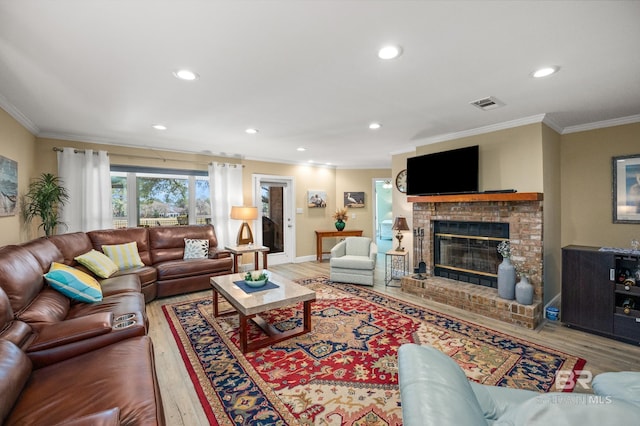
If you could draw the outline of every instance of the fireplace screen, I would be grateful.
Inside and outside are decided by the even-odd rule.
[[[497,287],[497,275],[498,265],[502,260],[497,251],[497,245],[502,241],[509,239],[509,223],[491,223],[436,221],[434,225],[434,275],[470,283],[492,287]]]

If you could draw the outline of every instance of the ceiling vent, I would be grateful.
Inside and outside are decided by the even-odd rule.
[[[503,102],[494,97],[487,97],[469,103],[474,106],[480,109],[485,110],[490,110],[498,108],[505,105]]]

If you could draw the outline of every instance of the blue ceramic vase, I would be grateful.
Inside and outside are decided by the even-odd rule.
[[[498,295],[502,298],[508,300],[513,300],[515,297],[516,273],[515,268],[511,263],[509,258],[505,257],[498,267],[498,284],[497,282],[498,290]]]

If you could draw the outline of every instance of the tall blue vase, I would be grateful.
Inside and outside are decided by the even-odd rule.
[[[511,263],[509,258],[503,258],[502,263],[498,267],[498,284],[498,295],[502,298],[508,300],[513,300],[515,297],[516,273],[515,268]]]

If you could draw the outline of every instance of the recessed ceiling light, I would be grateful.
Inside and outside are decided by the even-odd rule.
[[[198,74],[190,70],[185,69],[176,70],[173,74],[176,78],[187,81],[191,81],[196,80],[200,77],[199,76]]]
[[[156,124],[151,126],[157,130],[167,130],[167,127],[165,125],[161,124]]]
[[[369,124],[369,129],[376,130],[381,128],[382,127],[380,123],[374,122],[373,122]]]
[[[552,66],[548,67],[544,67],[536,70],[531,75],[535,78],[540,78],[549,76],[555,73],[559,70],[559,66]]]
[[[259,131],[257,129],[253,128],[249,128],[245,130],[246,133],[251,134],[257,134]]]
[[[401,55],[403,49],[399,46],[393,45],[389,45],[382,47],[378,52],[378,57],[381,59],[387,60],[396,58]]]
[[[306,148],[302,147],[300,147],[296,149],[298,150],[296,151],[302,152],[306,151]]]

